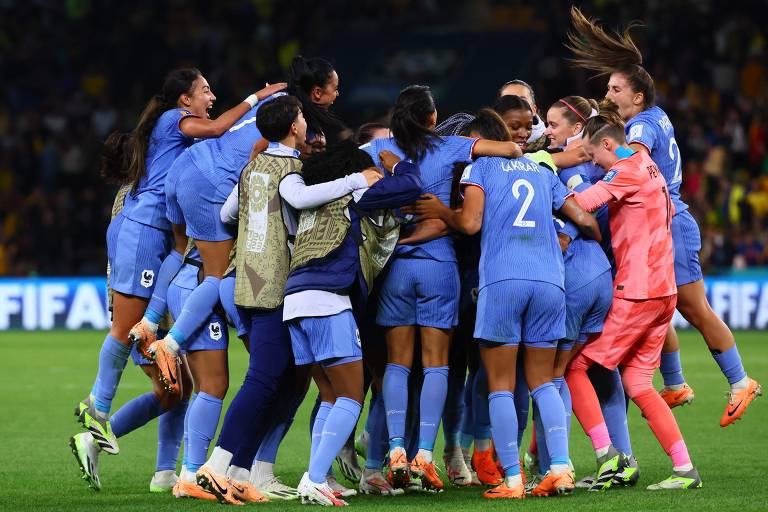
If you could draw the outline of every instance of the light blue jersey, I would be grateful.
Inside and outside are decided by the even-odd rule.
[[[628,143],[640,143],[649,150],[651,158],[661,170],[667,184],[671,200],[675,207],[676,215],[688,209],[688,205],[681,200],[680,193],[680,187],[682,180],[682,165],[680,151],[676,140],[673,126],[665,112],[657,105],[640,113],[628,121],[625,127]]]
[[[485,200],[481,238],[480,289],[497,282],[511,279],[546,282],[564,289],[564,272],[563,259],[552,219],[552,210],[559,210],[570,193],[554,173],[526,158],[508,159],[497,157],[483,157],[466,168],[460,182],[464,186],[478,186],[484,190]]]
[[[194,139],[183,134],[179,127],[181,120],[187,117],[195,117],[192,113],[184,109],[176,108],[164,112],[159,118],[150,136],[146,159],[146,173],[140,180],[135,190],[126,195],[123,211],[124,215],[134,221],[167,231],[171,231],[171,225],[166,216],[166,203],[164,187],[166,175],[169,168],[182,151],[193,144]]]
[[[257,112],[263,104],[286,93],[276,93],[258,103],[247,112],[226,132],[219,137],[205,140],[189,148],[188,153],[193,163],[212,184],[218,184],[234,175],[236,181],[247,163],[253,146],[262,136],[256,125]]]
[[[436,147],[429,151],[421,161],[417,162],[420,170],[424,193],[432,193],[444,203],[449,206],[450,200],[451,186],[454,174],[454,164],[458,162],[470,162],[472,158],[472,148],[477,139],[458,136],[446,136],[436,139]],[[399,245],[395,254],[399,257],[412,257],[433,259],[438,261],[455,262],[456,257],[451,236],[446,236],[434,240],[414,245]],[[387,150],[397,155],[402,159],[406,159],[405,155],[395,142],[394,138],[375,139],[360,147],[369,154],[379,167],[383,167],[378,156],[381,151]]]

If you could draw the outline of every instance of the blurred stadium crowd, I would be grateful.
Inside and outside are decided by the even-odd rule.
[[[240,0],[209,3],[71,0],[64,2],[0,0],[0,175],[0,275],[99,275],[106,267],[105,238],[114,189],[102,183],[97,170],[102,140],[113,130],[130,130],[142,107],[171,67],[194,64],[204,72],[219,100],[213,110],[221,112],[268,80],[276,81],[296,53],[334,58],[350,50],[343,44],[345,32],[364,34],[371,47],[385,53],[392,34],[456,34],[456,41],[508,33],[543,42],[537,45],[500,48],[494,83],[483,85],[485,92],[512,78],[522,78],[534,85],[540,110],[566,94],[602,95],[605,81],[569,69],[562,41],[568,28],[567,5],[560,2],[484,1],[439,3],[433,0],[367,0],[356,2],[352,13],[347,2],[333,0],[312,5],[299,1]],[[768,264],[768,42],[762,1],[736,2],[725,12],[714,2],[620,2],[605,0],[581,4],[583,11],[615,25],[639,18],[646,26],[637,30],[648,69],[657,81],[658,101],[674,122],[683,161],[683,194],[700,224],[703,238],[702,263],[708,273]],[[334,109],[350,127],[386,117],[386,110],[362,112],[344,99],[355,97],[354,70],[339,66],[342,93]],[[413,81],[413,71],[445,60],[426,46],[414,47],[411,65],[379,67],[389,81],[403,86]],[[490,103],[492,99],[476,93],[464,76],[453,77],[464,99],[450,101],[435,88],[440,116]],[[524,54],[527,65],[514,64]]]

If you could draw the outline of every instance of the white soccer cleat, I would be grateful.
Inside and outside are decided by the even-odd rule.
[[[362,475],[362,470],[359,464],[358,458],[354,446],[344,446],[340,451],[336,459],[336,461],[343,476],[350,482],[355,483],[359,482]]]
[[[446,470],[449,480],[454,486],[463,487],[472,485],[472,476],[469,469],[466,464],[464,457],[459,446],[443,454],[443,458]]]
[[[298,491],[302,504],[315,504],[325,506],[346,506],[349,504],[343,500],[336,498],[332,490],[326,482],[320,483],[315,483],[310,480],[307,472],[305,472],[298,486]]]
[[[77,461],[82,474],[82,479],[86,481],[91,489],[99,491],[101,487],[98,471],[99,454],[100,450],[93,437],[89,432],[78,434],[70,438],[69,443],[71,450]]]
[[[336,480],[335,476],[329,476],[326,481],[326,482],[333,492],[337,498],[348,497],[357,495],[357,491],[351,488],[347,488]]]
[[[373,470],[365,469],[360,481],[359,486],[360,493],[365,494],[391,496],[401,495],[405,493],[405,490],[401,488],[395,488],[390,485],[380,470]]]
[[[150,492],[155,493],[162,493],[171,491],[176,483],[178,478],[174,470],[164,470],[155,472],[150,483]]]
[[[299,494],[297,489],[284,484],[280,481],[278,477],[274,477],[267,481],[259,483],[258,485],[254,485],[259,492],[270,500],[294,500],[299,498]]]

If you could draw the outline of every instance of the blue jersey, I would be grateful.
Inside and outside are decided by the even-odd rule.
[[[553,209],[559,210],[570,193],[551,170],[526,158],[508,159],[497,157],[483,157],[465,169],[460,182],[463,186],[472,185],[482,188],[485,194],[485,202],[481,235],[480,280],[480,289],[497,282],[512,279],[547,282],[564,289],[564,271],[563,260],[552,218]]]
[[[180,121],[187,117],[194,116],[189,111],[177,108],[164,112],[159,118],[150,136],[146,159],[146,173],[140,180],[135,190],[126,195],[123,211],[126,216],[132,220],[161,229],[171,231],[171,225],[166,216],[166,201],[164,187],[166,175],[169,168],[182,151],[193,144],[194,139],[183,134],[179,127]]]
[[[675,136],[673,126],[665,112],[658,105],[640,113],[628,121],[625,127],[628,143],[639,143],[647,148],[652,159],[659,168],[667,184],[671,200],[675,207],[675,214],[679,213],[688,209],[688,205],[681,200],[680,193],[680,187],[682,180],[682,165],[680,151]]]
[[[188,151],[193,163],[212,184],[218,184],[223,180],[230,179],[233,174],[236,180],[247,163],[253,146],[262,136],[256,125],[257,112],[261,105],[285,93],[277,93],[260,102],[250,109],[226,132],[217,138],[208,139],[192,146]]]
[[[454,164],[458,162],[470,163],[472,156],[472,148],[477,139],[458,136],[447,136],[436,139],[436,146],[427,153],[421,161],[415,163],[419,166],[423,186],[422,192],[434,194],[446,205],[450,204],[451,187],[454,174]],[[445,236],[434,240],[414,245],[399,245],[396,251],[398,257],[416,257],[455,262],[456,257],[451,236]],[[374,140],[360,147],[369,154],[379,167],[383,168],[378,155],[382,151],[387,150],[397,155],[402,159],[406,159],[405,155],[395,142],[394,138],[383,138]]]

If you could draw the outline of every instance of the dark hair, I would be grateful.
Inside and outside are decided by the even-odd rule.
[[[320,57],[308,58],[298,55],[291,62],[288,74],[288,92],[300,100],[305,118],[309,129],[316,133],[325,133],[327,129],[338,130],[343,129],[343,125],[336,116],[327,110],[320,107],[311,101],[310,94],[314,87],[324,88],[328,84],[335,69],[329,61]]]
[[[571,10],[571,20],[576,32],[569,32],[566,47],[574,53],[577,58],[569,59],[577,66],[590,70],[597,71],[598,76],[619,73],[624,74],[633,91],[643,93],[643,104],[645,109],[649,108],[655,104],[655,88],[653,79],[647,71],[642,67],[642,55],[630,35],[631,29],[641,25],[637,22],[632,22],[621,33],[609,34],[593,20],[586,17],[577,7],[573,6]]]
[[[348,139],[327,148],[326,151],[312,154],[302,165],[302,176],[306,185],[313,185],[330,181],[353,173],[360,172],[367,168],[375,167],[375,163],[368,153],[359,149],[355,141]]]
[[[553,104],[551,108],[560,108],[562,116],[571,124],[582,123],[583,126],[589,118],[593,109],[599,113],[599,106],[597,101],[593,99],[587,99],[580,96],[566,96]]]
[[[100,174],[108,184],[123,185],[130,182],[128,174],[128,164],[126,147],[131,138],[131,133],[113,132],[107,138],[104,145],[100,161]]]
[[[430,87],[418,85],[412,85],[402,90],[396,99],[391,118],[391,130],[396,143],[403,151],[407,157],[414,161],[420,161],[429,150],[435,147],[435,141],[439,138],[427,125],[429,118],[436,110]]]
[[[533,112],[530,104],[522,97],[514,95],[505,95],[498,98],[493,105],[493,110],[500,115],[502,115],[511,110],[526,110],[532,113]]]
[[[126,154],[127,166],[125,174],[126,182],[133,183],[134,191],[141,179],[146,173],[146,160],[152,132],[160,116],[166,111],[177,107],[180,95],[191,93],[193,82],[202,75],[196,67],[172,70],[165,78],[160,94],[153,96],[145,107],[140,117],[137,125],[132,132],[130,139],[125,144],[124,150]],[[105,151],[114,151],[114,148],[105,149]]]
[[[584,136],[591,140],[605,136],[612,138],[621,144],[625,143],[626,140],[625,135],[624,122],[618,113],[618,108],[616,104],[610,100],[605,99],[600,102],[600,110],[598,115],[589,119],[585,125],[584,132]]]
[[[353,139],[357,144],[361,145],[371,141],[373,138],[373,133],[378,130],[385,129],[389,130],[387,126],[381,123],[373,122],[369,122],[371,123],[366,123],[360,126],[355,133]]]
[[[300,102],[295,96],[280,96],[264,104],[258,109],[256,119],[256,125],[262,136],[270,142],[276,142],[286,137],[297,117],[302,110]]]
[[[500,98],[502,96],[502,92],[507,86],[512,85],[519,85],[524,87],[530,92],[531,98],[534,104],[536,103],[535,93],[532,87],[526,82],[522,80],[518,79],[514,79],[507,82],[501,86],[497,92],[497,98]]]

